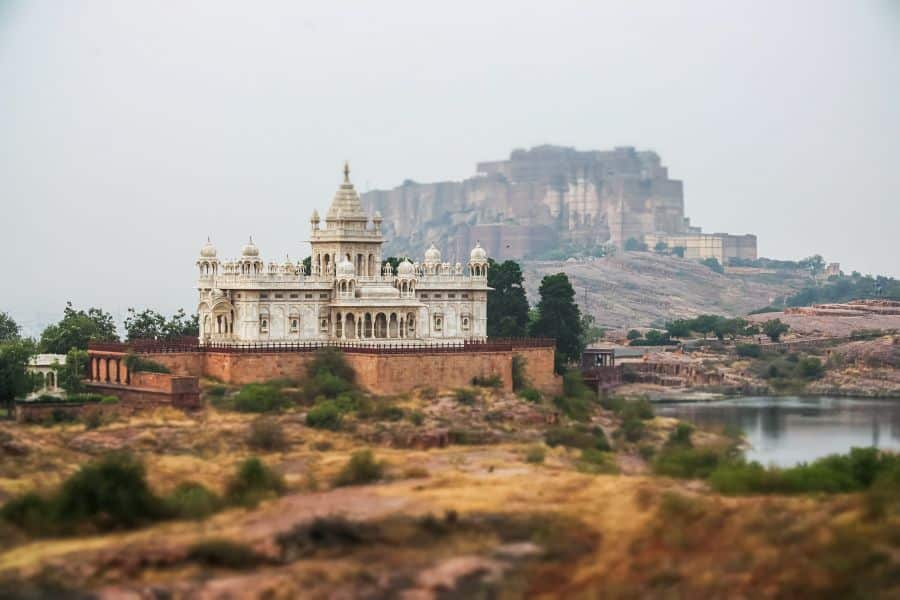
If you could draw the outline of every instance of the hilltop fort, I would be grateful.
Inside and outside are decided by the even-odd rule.
[[[420,253],[432,242],[450,249],[451,257],[464,258],[474,243],[479,240],[489,255],[499,258],[545,258],[562,247],[598,248],[608,244],[623,248],[629,240],[654,246],[662,242],[670,248],[682,247],[686,258],[715,258],[724,264],[729,258],[757,259],[755,235],[705,234],[685,216],[683,182],[670,178],[667,168],[654,151],[639,151],[629,146],[605,150],[580,151],[570,147],[545,145],[527,149],[515,149],[507,160],[481,162],[476,165],[476,175],[462,181],[419,183],[408,180],[392,190],[373,190],[362,195],[363,206],[384,216],[384,230],[393,239],[386,249],[396,254]]]

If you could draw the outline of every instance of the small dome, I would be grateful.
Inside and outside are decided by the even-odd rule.
[[[487,259],[487,255],[485,250],[481,247],[480,242],[476,242],[476,246],[472,250],[470,254],[470,260],[475,261],[482,261]]]
[[[381,211],[376,210],[372,218],[373,222],[379,222],[383,220],[382,216],[380,212]]]
[[[251,236],[248,243],[243,247],[242,254],[245,257],[255,257],[259,256],[259,251],[258,247],[254,244]]]
[[[355,276],[355,269],[353,263],[346,259],[337,264],[336,274],[339,276]]]
[[[431,263],[439,263],[441,260],[441,253],[433,243],[432,243],[430,247],[426,250],[425,255],[425,261]]]
[[[206,258],[215,258],[217,255],[217,250],[208,237],[207,241],[201,249],[200,252],[200,256]]]
[[[415,272],[415,267],[408,259],[404,259],[403,261],[399,263],[397,270],[397,276],[413,276]]]

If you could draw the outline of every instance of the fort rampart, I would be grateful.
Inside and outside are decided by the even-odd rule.
[[[374,346],[337,344],[356,373],[358,385],[370,393],[383,395],[402,394],[421,387],[451,388],[469,385],[474,377],[499,377],[505,390],[512,390],[514,355],[524,360],[523,373],[530,385],[547,394],[559,394],[562,380],[554,373],[554,346],[552,340],[519,340],[502,340],[461,345],[418,345]],[[227,384],[240,385],[282,378],[302,380],[316,349],[328,344],[224,346],[197,346],[193,344],[136,344],[132,346],[99,343],[91,345],[90,354],[101,362],[130,350],[167,367],[173,376],[185,378],[212,378]],[[157,374],[129,373],[130,385],[139,386],[138,376]],[[120,385],[101,382],[91,384],[103,387]],[[105,367],[93,370],[105,374]],[[116,368],[109,368],[109,373],[116,373]],[[110,390],[96,390],[105,393],[114,393]]]

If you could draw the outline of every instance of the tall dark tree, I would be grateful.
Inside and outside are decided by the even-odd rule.
[[[74,309],[71,302],[67,302],[63,319],[57,324],[48,326],[42,333],[40,343],[40,349],[45,352],[60,354],[66,354],[70,349],[75,348],[86,350],[89,341],[118,341],[118,336],[112,315],[98,308],[90,308],[86,311]]]
[[[575,291],[565,272],[544,277],[539,288],[540,300],[538,306],[538,317],[531,327],[531,335],[538,337],[547,337],[556,339],[556,348],[555,367],[558,372],[563,372],[568,363],[579,360],[583,347],[582,321],[579,308],[575,302]]]
[[[0,343],[18,340],[20,336],[20,327],[6,312],[0,312]]]
[[[524,278],[520,266],[517,262],[509,260],[499,263],[490,258],[487,276],[488,287],[494,288],[487,294],[487,333],[489,337],[523,337],[527,332],[529,307],[524,287]]]
[[[27,363],[31,356],[36,352],[32,342],[28,341],[13,341],[0,344],[0,401],[6,406],[8,416],[12,413],[12,404],[15,398],[21,397],[34,390],[35,379],[29,375],[26,369]]]
[[[303,270],[304,268],[304,273],[308,275],[311,274],[311,266],[312,260],[311,256],[307,256],[302,260]]]

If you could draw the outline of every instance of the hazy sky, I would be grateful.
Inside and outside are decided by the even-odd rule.
[[[195,310],[195,257],[208,234],[224,256],[235,256],[250,233],[267,259],[305,256],[309,213],[326,208],[341,178],[342,161],[349,158],[357,188],[392,187],[407,178],[423,181],[463,178],[473,174],[475,161],[505,158],[512,148],[551,143],[598,150],[624,144],[658,151],[673,177],[684,181],[686,214],[706,231],[754,232],[763,256],[792,259],[819,252],[847,269],[900,275],[900,6],[896,0],[845,1],[575,2],[308,2],[0,1],[0,203],[2,219],[0,306],[30,328],[59,317],[67,298],[79,306],[100,305],[119,316],[128,306]]]

